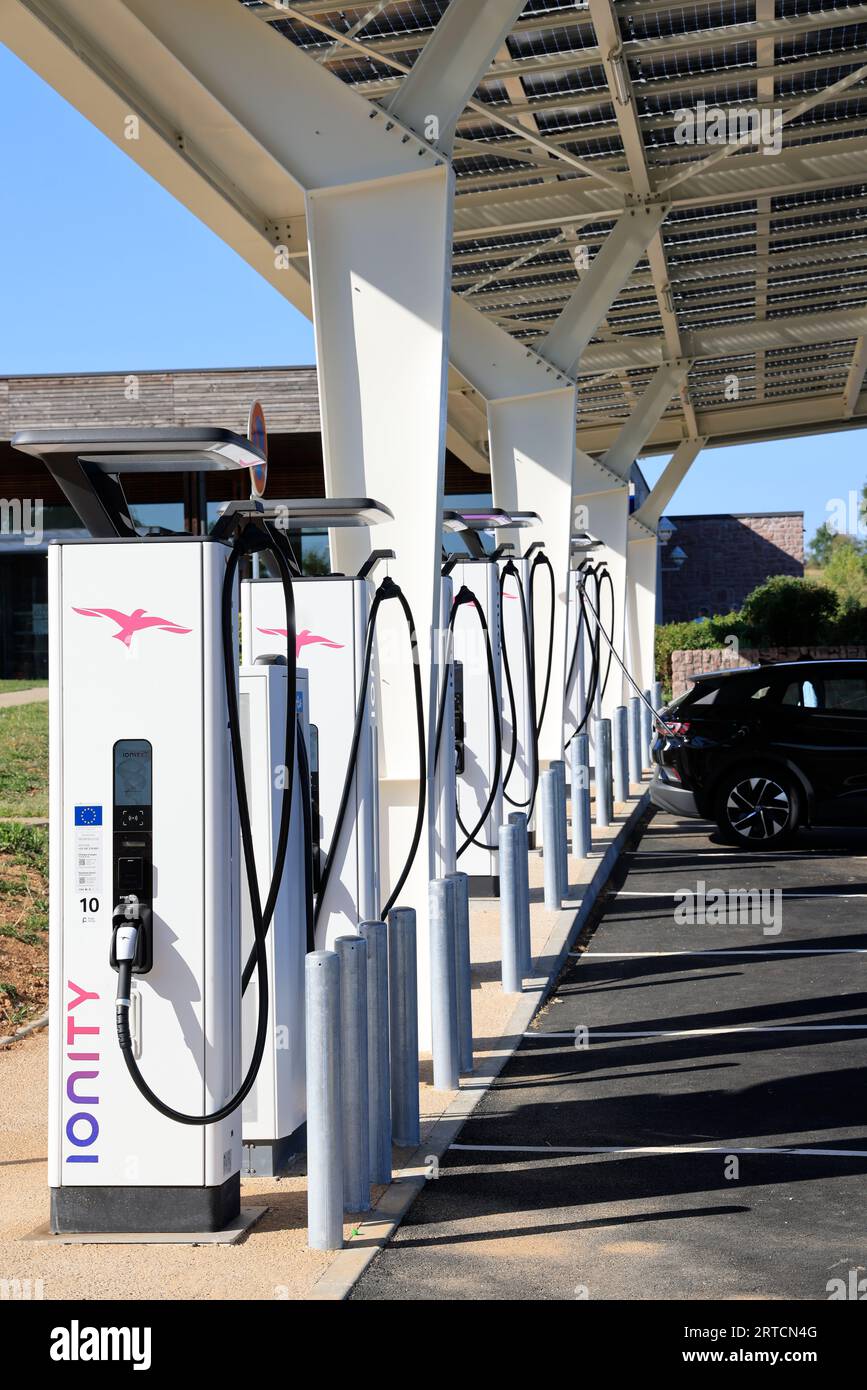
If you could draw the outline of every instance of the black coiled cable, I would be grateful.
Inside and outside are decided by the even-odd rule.
[[[283,876],[291,815],[296,745],[296,683],[294,598],[291,571],[282,538],[267,523],[255,522],[248,525],[234,541],[224,572],[221,600],[223,659],[232,760],[241,837],[250,901],[254,943],[251,959],[256,967],[259,994],[257,1028],[252,1057],[245,1077],[235,1095],[218,1109],[204,1115],[192,1115],[171,1108],[158,1097],[143,1078],[134,1055],[129,1020],[132,959],[118,962],[117,1036],[126,1066],[135,1086],[153,1108],[175,1122],[195,1126],[217,1123],[234,1114],[254,1086],[267,1043],[269,1000],[266,938]],[[289,774],[283,792],[277,849],[268,895],[263,909],[260,895],[244,769],[236,670],[234,610],[234,580],[242,554],[267,548],[276,560],[282,579],[287,613],[288,659],[286,738],[283,758]]]

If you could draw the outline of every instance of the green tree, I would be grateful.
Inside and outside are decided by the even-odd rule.
[[[867,559],[858,543],[850,538],[838,537],[837,543],[832,546],[829,557],[823,569],[822,582],[834,591],[843,606],[850,607],[867,605]]]
[[[828,564],[835,539],[835,533],[829,522],[824,522],[819,527],[807,546],[808,556],[813,565],[821,568]]]

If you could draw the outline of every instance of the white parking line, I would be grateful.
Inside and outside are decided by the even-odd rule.
[[[709,892],[754,892],[759,891],[778,892],[785,899],[842,899],[867,900],[867,890],[853,893],[830,891],[790,890],[772,887],[763,889],[739,890],[711,887]],[[681,889],[674,892],[627,890],[620,890],[614,895],[618,898],[648,898],[671,899],[678,895],[691,890]]]
[[[564,1146],[473,1144],[453,1143],[449,1149],[453,1151],[502,1153],[589,1154],[660,1155],[701,1154],[741,1155],[748,1154],[759,1155],[822,1156],[867,1158],[867,1151],[844,1149],[822,1148],[707,1146]]]
[[[785,955],[799,956],[804,955],[845,954],[867,954],[867,948],[809,948],[747,947],[741,949],[721,948],[698,950],[684,948],[664,951],[570,951],[568,956],[579,958],[629,958],[695,956],[706,956]]]
[[[762,1032],[777,1033],[827,1031],[867,1031],[867,1023],[860,1024],[794,1025],[769,1026],[761,1025],[735,1025],[701,1029],[659,1030],[607,1030],[588,1028],[588,1036],[599,1038],[664,1037],[694,1037],[742,1033]],[[527,1030],[522,1036],[532,1039],[575,1039],[575,1030],[568,1032],[536,1032]]]

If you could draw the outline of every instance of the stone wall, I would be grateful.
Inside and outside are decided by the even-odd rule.
[[[718,649],[679,650],[672,653],[672,697],[676,698],[688,688],[691,676],[721,670],[753,666],[760,663],[794,661],[807,658],[831,660],[848,659],[867,659],[867,647],[862,646],[763,648],[759,649],[742,648],[736,657],[730,649]]]
[[[715,514],[667,517],[676,528],[668,546],[661,549],[661,621],[665,623],[727,613],[740,608],[748,594],[767,579],[780,574],[801,577],[804,569],[804,529],[802,511],[773,514]],[[686,558],[680,570],[671,566],[668,556],[676,546],[683,550]]]

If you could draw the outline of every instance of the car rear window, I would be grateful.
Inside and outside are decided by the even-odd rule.
[[[781,701],[782,706],[824,711],[829,712],[867,714],[867,676],[844,676],[823,678],[817,674],[813,678],[803,677],[792,680],[783,687]]]
[[[822,682],[824,697],[821,707],[828,711],[867,713],[867,678],[854,676],[828,679]]]
[[[694,686],[693,699],[689,701],[691,707],[706,707],[711,706],[722,707],[764,700],[770,695],[772,685],[767,675],[750,673],[742,676],[725,675],[717,681],[702,680]]]

